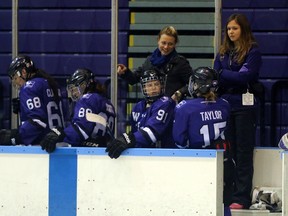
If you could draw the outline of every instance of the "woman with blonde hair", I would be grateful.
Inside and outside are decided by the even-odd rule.
[[[159,32],[157,40],[158,47],[154,51],[153,53],[146,58],[145,62],[141,66],[136,69],[132,71],[123,64],[118,64],[117,72],[120,77],[124,79],[131,85],[139,83],[140,78],[145,71],[154,69],[161,72],[167,76],[165,94],[170,97],[177,101],[181,100],[188,92],[187,87],[192,70],[188,60],[184,57],[178,54],[176,50],[176,45],[179,41],[178,33],[176,29],[172,26],[166,26]]]

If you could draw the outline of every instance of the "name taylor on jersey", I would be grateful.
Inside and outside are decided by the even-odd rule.
[[[210,111],[200,112],[200,114],[202,121],[217,120],[222,120],[222,111],[218,110],[212,110],[214,111]]]

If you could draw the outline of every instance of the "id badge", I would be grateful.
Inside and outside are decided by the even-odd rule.
[[[250,106],[254,105],[254,95],[250,93],[247,91],[247,93],[242,94],[242,105],[246,106]]]

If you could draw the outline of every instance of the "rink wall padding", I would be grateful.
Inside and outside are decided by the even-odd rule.
[[[209,215],[214,216],[223,214],[223,201],[222,197],[223,185],[223,152],[214,150],[151,149],[128,149],[117,159],[110,159],[105,152],[105,148],[59,148],[53,153],[49,155],[38,147],[32,147],[16,146],[10,147],[0,146],[0,216],[10,215],[33,216],[45,215],[52,216],[75,215],[82,216],[97,215],[110,216],[119,215],[123,216],[148,215],[154,216],[165,215],[181,216],[188,215]]]

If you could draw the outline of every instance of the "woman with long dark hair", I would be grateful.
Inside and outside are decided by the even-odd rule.
[[[230,141],[233,153],[233,158],[236,164],[236,172],[234,181],[235,189],[230,208],[237,209],[249,208],[251,204],[251,198],[250,194],[252,189],[253,169],[253,154],[255,143],[256,126],[257,98],[253,91],[253,86],[258,80],[259,72],[262,62],[261,54],[256,41],[251,30],[250,25],[246,16],[242,14],[232,14],[228,19],[225,28],[224,40],[216,57],[214,63],[214,69],[220,72],[219,83],[219,88],[218,92],[220,96],[228,101],[232,107],[227,129],[224,136]]]

